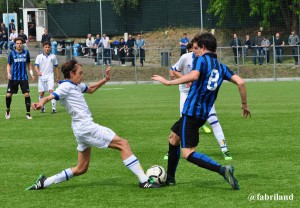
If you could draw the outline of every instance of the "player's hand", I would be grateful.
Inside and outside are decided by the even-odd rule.
[[[32,103],[32,109],[35,110],[39,110],[43,107],[37,103]]]
[[[108,67],[105,72],[105,78],[107,82],[108,80],[109,82],[110,78],[111,73],[110,75],[111,67]]]
[[[42,72],[39,71],[37,74],[39,75],[37,76],[42,76]]]
[[[8,74],[7,78],[9,79],[7,80],[11,80],[11,74]]]
[[[36,76],[32,75],[31,76],[32,81],[36,78],[34,77]]]
[[[192,83],[193,82],[188,82],[187,84],[186,82],[186,87],[189,88],[191,87]]]
[[[241,109],[242,107],[243,112],[242,113],[242,118],[247,118],[249,116],[251,119],[251,114],[250,110],[247,105],[248,104],[242,104]]]
[[[158,81],[165,85],[168,85],[166,86],[170,85],[168,79],[167,81],[164,77],[157,75],[153,75],[152,78],[152,80]]]

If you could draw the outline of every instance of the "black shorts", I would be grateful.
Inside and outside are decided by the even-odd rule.
[[[204,125],[206,121],[199,118],[197,118],[189,116],[182,115],[182,116],[171,128],[172,131],[178,135],[181,139],[181,146],[182,148],[189,147],[195,147],[198,145],[199,141],[199,128]]]
[[[30,92],[29,87],[29,85],[28,80],[9,80],[7,89],[7,93],[16,94],[18,93],[18,88],[19,84],[22,91],[23,95],[24,93],[28,93]]]

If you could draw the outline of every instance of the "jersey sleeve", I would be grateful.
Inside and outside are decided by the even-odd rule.
[[[232,76],[236,74],[228,68],[228,67],[223,65],[224,69],[225,69],[224,72],[225,72],[224,75],[224,79],[230,81]]]
[[[41,65],[40,64],[40,57],[39,55],[36,57],[35,64],[37,66]]]
[[[183,59],[185,58],[183,58],[185,54],[183,55],[182,55],[178,61],[176,61],[178,62],[174,64],[171,68],[174,72],[175,71],[181,72],[183,68]]]
[[[14,61],[13,58],[13,54],[12,53],[14,52],[11,51],[8,56],[8,64],[12,65]]]
[[[58,65],[58,61],[56,56],[54,54],[53,64],[56,68]]]
[[[201,73],[203,72],[200,70],[204,70],[205,61],[204,61],[203,57],[199,56],[197,57],[196,57],[194,61],[192,70],[196,70],[200,72]]]
[[[87,84],[81,83],[77,86],[80,87],[82,93],[84,93],[88,90],[88,86],[86,85]]]
[[[64,82],[65,83],[61,83],[55,91],[51,93],[55,96],[55,100],[60,100],[67,97],[69,93],[70,89],[70,85],[68,83]]]
[[[30,63],[31,62],[30,59],[30,54],[28,50],[26,50],[26,63]]]

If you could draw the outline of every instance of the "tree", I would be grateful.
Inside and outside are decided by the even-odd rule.
[[[246,18],[251,16],[258,15],[262,16],[262,20],[259,25],[266,28],[270,28],[270,16],[277,14],[281,15],[285,24],[287,30],[291,31],[292,30],[298,30],[299,28],[300,8],[300,4],[299,0],[262,0],[264,1],[258,0],[215,0],[210,2],[208,12],[212,14],[216,17],[219,17],[218,25],[220,26],[234,13],[238,17],[238,21],[242,21]],[[245,8],[249,8],[251,12],[245,12]],[[247,16],[246,14],[250,14]]]
[[[132,9],[136,9],[139,3],[139,0],[113,0],[113,5],[116,12],[116,14],[117,12],[120,16],[122,8],[124,8],[126,4],[130,6]]]

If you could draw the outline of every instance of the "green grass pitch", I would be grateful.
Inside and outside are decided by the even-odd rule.
[[[239,182],[241,190],[233,191],[220,175],[200,168],[181,158],[177,171],[176,186],[147,190],[138,188],[138,180],[123,164],[118,151],[109,149],[104,150],[93,148],[89,170],[86,174],[39,191],[24,191],[25,188],[33,183],[40,173],[50,176],[76,164],[77,160],[76,142],[71,129],[71,118],[59,103],[56,115],[50,114],[50,104],[46,105],[46,113],[32,112],[33,120],[26,120],[24,100],[22,94],[14,95],[11,108],[11,120],[4,120],[5,104],[4,88],[1,88],[0,105],[2,109],[0,119],[1,137],[0,148],[1,152],[0,163],[1,180],[0,185],[0,207],[239,207],[299,207],[300,173],[299,159],[300,125],[300,82],[250,82],[246,84],[248,92],[248,103],[252,113],[252,119],[241,119],[240,98],[236,86],[224,82],[216,102],[216,111],[226,137],[228,146],[233,157],[232,163],[223,160],[219,146],[213,134],[205,134],[200,130],[200,143],[197,149],[222,164],[233,164],[235,168],[235,175]],[[163,158],[168,148],[168,137],[171,125],[179,118],[179,97],[178,86],[167,87],[162,85],[149,85],[108,85],[91,95],[85,95],[95,122],[113,129],[122,137],[128,139],[134,153],[139,159],[145,170],[156,163],[166,168],[167,164]],[[251,194],[270,194],[294,195],[294,201],[249,201],[247,197]],[[37,89],[32,87],[31,100],[37,102]]]

